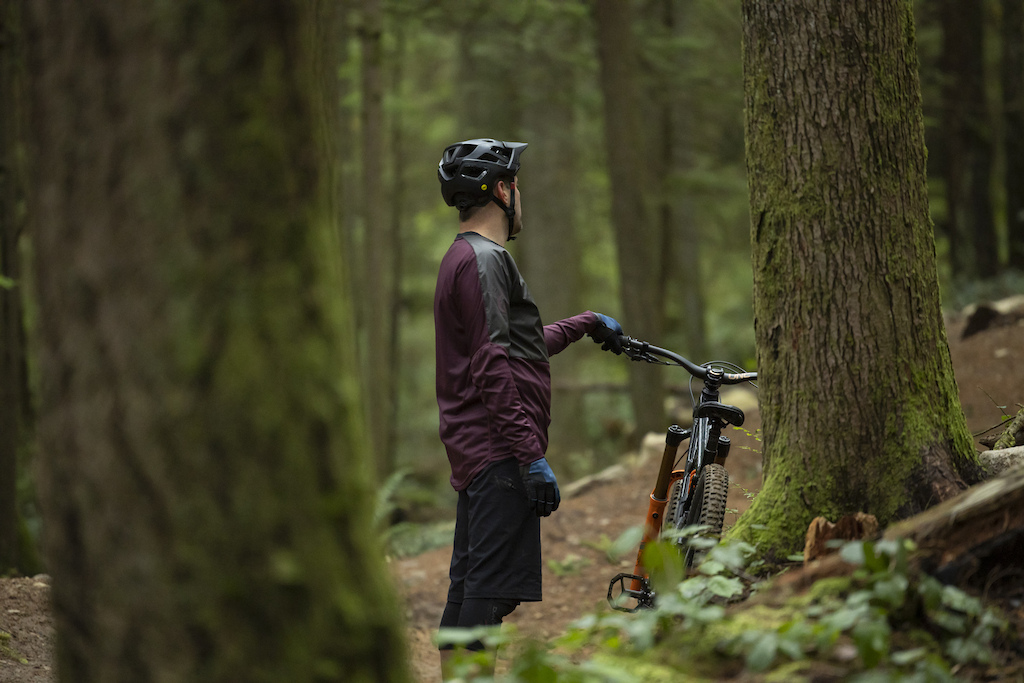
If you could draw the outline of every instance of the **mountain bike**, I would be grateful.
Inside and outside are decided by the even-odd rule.
[[[747,372],[729,363],[715,361],[700,366],[675,353],[629,337],[621,337],[623,352],[633,361],[682,367],[694,378],[704,382],[699,396],[693,403],[693,425],[685,429],[674,424],[667,429],[665,446],[655,485],[652,491],[634,571],[616,575],[609,583],[608,602],[615,609],[628,612],[653,607],[655,595],[642,560],[646,546],[661,537],[663,529],[681,530],[694,525],[705,528],[705,537],[720,537],[723,525],[730,477],[724,466],[731,445],[730,439],[721,433],[727,425],[742,426],[746,416],[739,407],[720,403],[720,386],[751,382],[757,378],[757,372]],[[683,535],[674,532],[672,541],[679,548],[686,570],[700,562],[705,552]],[[681,445],[688,440],[685,453],[679,454]],[[637,602],[632,608],[623,605],[632,599]]]

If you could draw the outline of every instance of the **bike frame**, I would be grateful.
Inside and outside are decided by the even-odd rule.
[[[702,469],[709,464],[717,462],[721,465],[727,456],[730,445],[729,438],[721,436],[724,426],[729,423],[742,424],[743,416],[739,409],[721,404],[719,390],[723,384],[737,384],[756,379],[757,373],[727,373],[717,367],[697,365],[673,352],[626,337],[623,341],[624,352],[633,360],[684,367],[693,377],[703,380],[704,385],[693,407],[693,428],[684,429],[675,424],[669,427],[657,478],[649,500],[642,539],[638,551],[633,574],[619,574],[610,582],[608,598],[611,603],[614,583],[630,579],[629,590],[623,586],[623,593],[637,600],[637,607],[628,611],[653,606],[653,594],[648,581],[649,575],[643,563],[643,557],[646,545],[660,537],[672,488],[681,479],[684,486],[678,504],[681,508],[671,512],[674,519],[685,519],[690,509],[696,482]],[[677,469],[679,445],[689,438],[684,468]]]

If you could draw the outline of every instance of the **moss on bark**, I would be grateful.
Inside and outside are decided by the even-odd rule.
[[[764,486],[758,498],[730,533],[757,542],[765,552],[782,557],[800,549],[809,520],[861,511],[877,515],[882,525],[940,500],[975,476],[976,461],[958,399],[940,308],[933,239],[925,182],[925,153],[911,3],[778,3],[744,0],[744,48],[748,176],[751,200],[755,317],[764,437]]]
[[[47,526],[62,681],[381,681],[405,678],[397,609],[371,526],[368,463],[349,328],[353,317],[342,277],[333,203],[333,76],[338,44],[329,30],[338,11],[334,3],[279,0],[254,4],[188,0],[153,5],[122,2],[34,3],[32,40],[38,169],[33,207],[36,216],[42,383],[40,495]]]

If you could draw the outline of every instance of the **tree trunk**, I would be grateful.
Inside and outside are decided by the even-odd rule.
[[[3,104],[0,108],[0,576],[19,566],[17,485],[18,475],[18,457],[24,437],[24,418],[28,407],[22,297],[23,287],[18,246],[22,226],[17,209],[22,189],[19,183],[21,175],[16,161],[22,100],[18,87],[21,64],[21,2],[15,1],[0,5],[0,100]]]
[[[992,145],[985,88],[983,3],[958,0],[942,0],[940,12],[943,36],[941,64],[944,77],[942,90],[944,142],[945,146],[943,174],[945,181],[953,275],[969,279],[990,277],[999,267],[997,240],[991,202],[991,186]]]
[[[1007,205],[1007,218],[1010,267],[1024,271],[1024,4],[1017,0],[1002,0],[1002,85],[1005,159],[1006,163],[1004,182]]]
[[[662,236],[662,270],[666,293],[666,316],[675,313],[674,325],[678,331],[684,355],[698,362],[708,361],[705,316],[705,289],[701,268],[702,240],[694,214],[692,193],[680,188],[682,177],[695,168],[692,97],[681,82],[680,74],[686,73],[688,65],[682,59],[678,45],[684,35],[687,20],[693,11],[691,0],[658,0],[658,7],[650,13],[658,17],[663,46],[653,61],[656,68],[651,86],[652,100],[658,103],[657,120],[661,143],[658,176],[662,179],[659,206],[659,219]],[[667,320],[665,334],[672,331]]]
[[[397,236],[392,233],[393,222],[389,221],[384,183],[385,138],[383,99],[383,22],[381,0],[364,0],[360,34],[362,50],[361,128],[362,158],[363,241],[366,270],[365,292],[368,309],[365,318],[365,344],[362,350],[362,365],[364,369],[372,450],[379,480],[394,468],[394,433],[396,394],[395,382],[397,357],[392,355],[394,338],[393,315],[397,290],[394,270]]]
[[[576,140],[574,101],[579,70],[573,63],[574,53],[565,53],[564,46],[580,43],[579,24],[575,17],[557,14],[528,27],[534,50],[527,54],[524,63],[528,81],[535,87],[524,93],[524,139],[530,142],[529,153],[520,176],[525,202],[523,237],[510,245],[546,323],[574,315],[594,305],[582,301],[583,280],[581,239],[577,234],[576,213],[578,197],[577,188],[581,171]],[[582,391],[575,388],[579,374],[579,349],[571,348],[550,362],[553,389],[548,452],[555,467],[564,466],[566,455],[587,450]],[[600,349],[588,343],[585,349],[592,353]]]
[[[640,107],[639,66],[633,31],[633,10],[631,0],[597,0],[594,4],[601,86],[605,117],[605,139],[611,184],[611,210],[619,268],[623,326],[627,334],[655,343],[659,342],[663,329],[664,307],[662,276],[662,245],[654,208],[656,198],[652,192],[653,180],[651,172],[652,150],[645,136],[645,125]],[[639,363],[630,365],[630,393],[639,437],[649,431],[665,430],[664,390],[660,367]]]
[[[977,462],[959,403],[939,303],[934,244],[927,203],[923,130],[911,3],[800,0],[780,5],[770,0],[743,0],[747,154],[752,224],[755,325],[764,444],[764,485],[750,510],[741,517],[733,533],[757,540],[760,549],[781,558],[800,548],[807,525],[815,515],[833,519],[860,511],[875,515],[883,525],[957,494],[977,474]]]
[[[351,310],[339,261],[334,200],[336,76],[336,3],[271,0],[253,4],[192,0],[155,5],[107,0],[33,0],[29,41],[36,162],[31,207],[35,225],[41,373],[40,453],[37,472],[57,634],[57,670],[62,681],[115,683],[145,681],[404,681],[404,659],[392,592],[370,528],[369,476],[349,334]]]
[[[518,62],[522,48],[517,37],[525,28],[512,22],[495,4],[476,3],[466,11],[466,0],[461,0],[451,8],[453,25],[459,36],[457,89],[459,129],[467,131],[460,139],[490,137],[514,141],[520,128],[522,109],[519,72],[524,66]]]

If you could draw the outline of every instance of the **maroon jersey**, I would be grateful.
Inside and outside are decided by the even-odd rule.
[[[492,462],[513,457],[524,465],[542,458],[547,448],[551,393],[548,358],[594,329],[599,319],[591,311],[546,326],[542,325],[539,311],[511,255],[504,248],[478,234],[469,232],[459,234],[441,262],[434,302],[436,357],[436,386],[440,417],[440,437],[445,446],[452,469],[451,484],[457,491],[466,488],[477,474]]]

